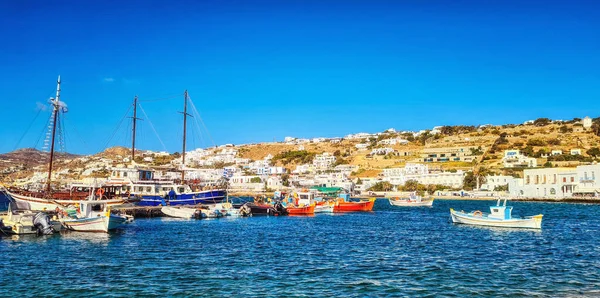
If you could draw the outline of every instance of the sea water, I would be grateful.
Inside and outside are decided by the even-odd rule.
[[[39,237],[4,237],[0,239],[0,297],[70,296],[235,296],[309,297],[318,296],[352,297],[441,296],[600,296],[600,205],[514,202],[514,213],[524,215],[544,214],[542,231],[474,227],[449,223],[449,208],[468,211],[477,210],[487,211],[491,201],[452,201],[436,200],[433,207],[391,207],[387,200],[377,200],[373,213],[319,214],[314,216],[231,218],[208,220],[185,220],[166,218],[138,219],[115,232],[107,234],[97,233],[63,232],[59,235]]]

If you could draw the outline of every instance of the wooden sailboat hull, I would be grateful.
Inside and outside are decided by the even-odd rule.
[[[414,201],[405,199],[389,199],[390,205],[394,206],[407,207],[431,207],[433,204],[433,200]]]
[[[53,210],[61,207],[75,204],[79,201],[75,200],[68,200],[60,199],[56,200],[26,196],[6,191],[11,198],[16,201],[28,203],[32,211],[33,210]],[[103,200],[110,206],[122,205],[127,202],[123,199],[119,198],[117,199]]]

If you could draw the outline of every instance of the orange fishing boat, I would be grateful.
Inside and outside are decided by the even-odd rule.
[[[313,202],[313,204],[307,206],[299,207],[291,206],[286,208],[288,215],[311,215],[315,213],[315,206],[316,206]]]
[[[334,207],[334,212],[347,212],[368,211],[372,211],[375,202],[375,198],[372,198],[367,201],[353,202],[348,202],[343,199],[338,199],[335,206]]]

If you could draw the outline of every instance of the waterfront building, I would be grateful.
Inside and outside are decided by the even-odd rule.
[[[514,180],[519,178],[511,177],[513,176],[497,175],[489,175],[484,178],[486,178],[486,182],[485,183],[481,185],[480,189],[483,190],[493,191],[495,188],[512,184]]]
[[[575,190],[575,195],[588,196],[594,196],[596,197],[600,196],[600,164],[594,164],[592,165],[581,165],[576,168],[578,184]]]
[[[522,184],[517,183],[509,184],[509,191],[511,195],[525,197],[536,197],[557,198],[572,197],[575,189],[578,184],[577,177],[577,170],[574,168],[542,168],[538,169],[525,169],[523,173],[524,176]]]

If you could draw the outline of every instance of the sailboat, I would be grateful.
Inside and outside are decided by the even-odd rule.
[[[222,202],[227,195],[226,189],[219,186],[206,190],[193,191],[190,186],[185,184],[185,164],[186,142],[187,116],[191,116],[187,111],[187,107],[189,99],[187,89],[184,93],[183,130],[183,141],[181,177],[181,184],[163,180],[155,179],[153,170],[142,168],[114,170],[119,171],[119,178],[111,178],[106,184],[121,188],[121,192],[127,192],[131,195],[140,198],[137,206],[160,206],[185,205],[208,204],[217,204]],[[136,121],[140,119],[137,116],[137,98],[135,96],[133,105],[132,142],[131,161],[135,162]]]
[[[61,80],[59,75],[57,82],[56,97],[50,99],[51,104],[53,109],[51,119],[52,128],[51,132],[50,153],[48,172],[48,176],[45,191],[41,192],[33,192],[24,190],[7,188],[4,192],[16,202],[21,202],[26,203],[30,206],[31,210],[52,210],[76,203],[76,201],[84,199],[96,199],[103,200],[108,206],[124,204],[127,198],[102,196],[93,196],[93,192],[77,192],[72,189],[67,192],[55,192],[51,190],[52,173],[54,157],[54,150],[57,124],[61,113],[66,113],[67,109],[66,104],[60,100],[60,96],[61,88],[60,89]],[[104,188],[102,191],[98,190],[104,194]]]

